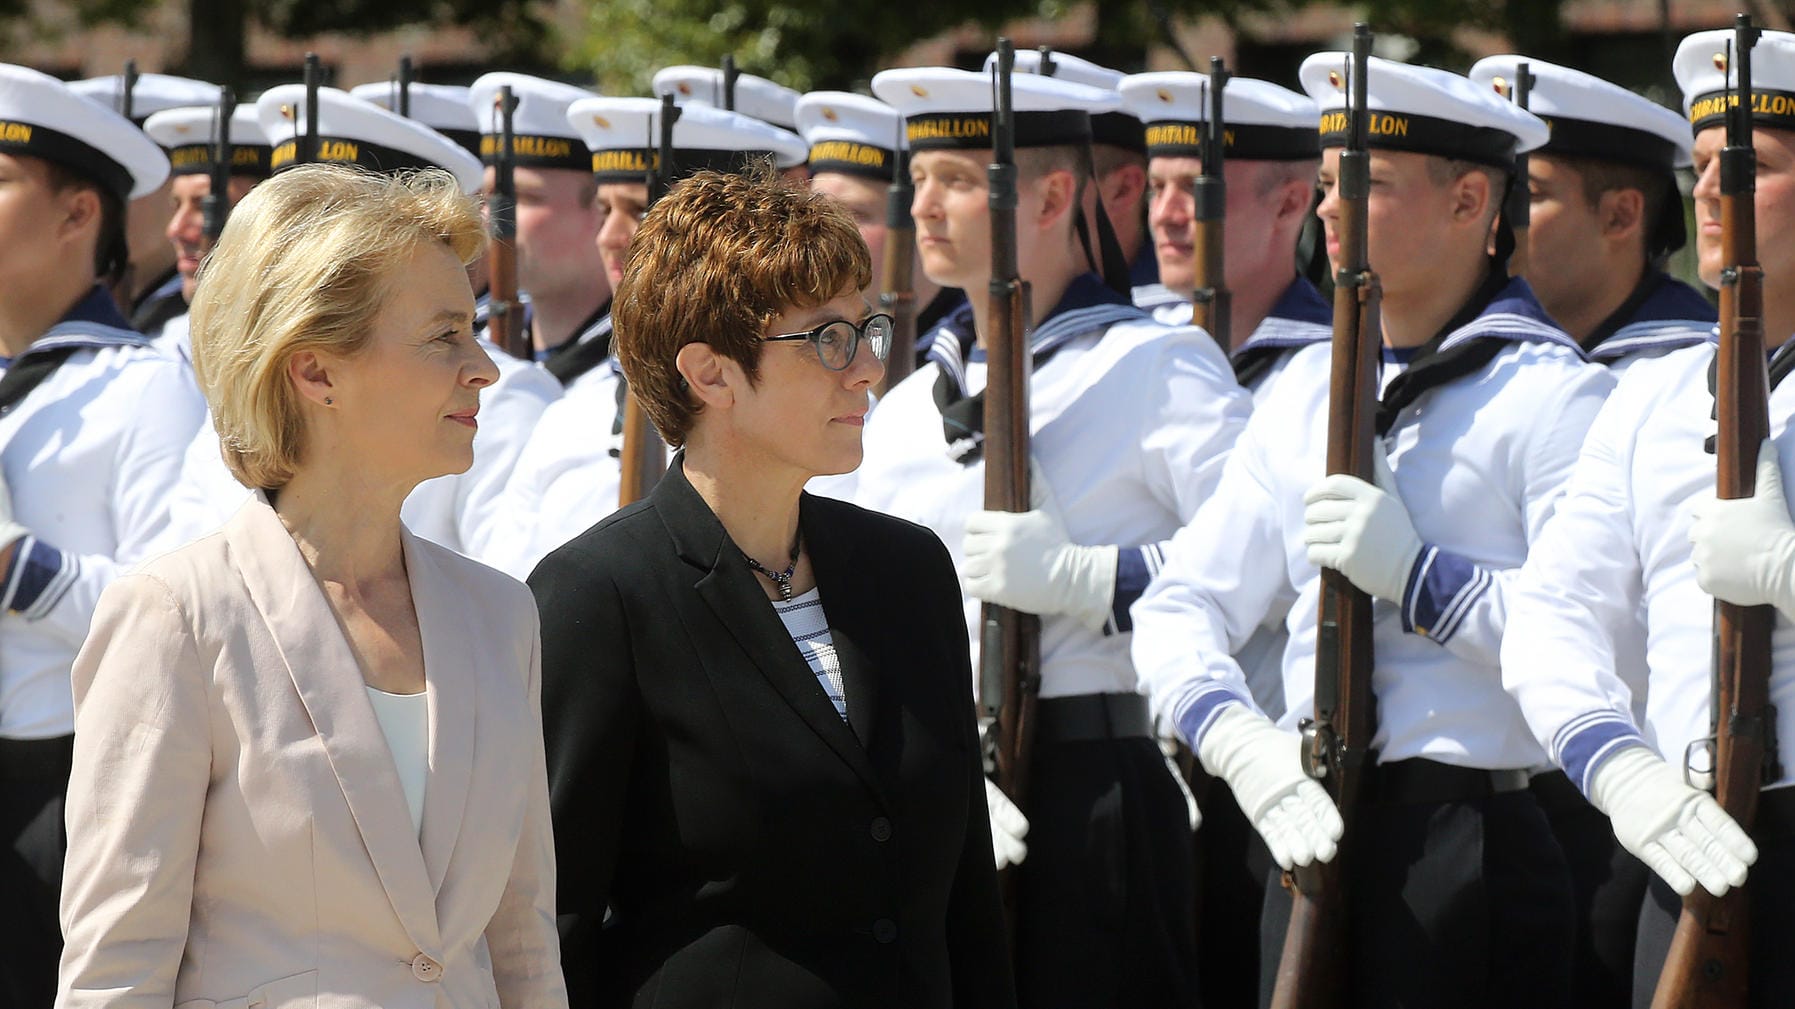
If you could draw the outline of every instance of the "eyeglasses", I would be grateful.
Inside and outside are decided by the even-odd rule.
[[[774,342],[806,340],[811,343],[823,365],[831,371],[845,371],[854,361],[862,338],[866,340],[876,358],[882,362],[886,360],[892,344],[894,327],[893,317],[885,313],[877,313],[868,317],[857,325],[843,320],[828,322],[809,331],[763,337],[763,342]]]

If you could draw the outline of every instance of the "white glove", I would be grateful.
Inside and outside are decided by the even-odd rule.
[[[1646,747],[1634,745],[1613,754],[1598,767],[1592,779],[1590,797],[1593,804],[1609,816],[1618,841],[1683,896],[1692,892],[1697,883],[1717,897],[1733,886],[1741,885],[1758,854],[1755,844],[1710,795],[1685,784],[1677,770]]]
[[[1239,805],[1265,841],[1280,866],[1288,871],[1294,866],[1330,861],[1336,854],[1344,823],[1326,791],[1300,767],[1300,737],[1275,727],[1267,718],[1239,705],[1228,705],[1219,711],[1200,742],[1198,755],[1207,769],[1227,782]]]
[[[1024,513],[978,511],[967,518],[962,548],[965,560],[963,582],[966,593],[981,601],[1036,615],[1070,615],[1094,631],[1103,628],[1114,602],[1118,549],[1115,545],[1087,546],[1072,543],[1051,492],[1037,471],[1032,477],[1035,509]]]
[[[1715,598],[1742,606],[1771,604],[1787,617],[1795,621],[1795,529],[1785,500],[1776,446],[1768,439],[1761,444],[1757,464],[1755,493],[1749,498],[1719,501],[1711,492],[1696,499],[1691,508],[1692,521],[1689,532],[1698,585]]]
[[[1342,572],[1356,587],[1379,599],[1401,603],[1414,563],[1424,547],[1395,486],[1394,479],[1380,446],[1375,453],[1376,486],[1350,475],[1329,475],[1311,487],[1305,496],[1304,535],[1308,560],[1317,566]]]
[[[15,520],[14,516],[10,489],[5,478],[3,470],[0,470],[0,551],[4,551],[10,545],[28,534],[29,530]]]
[[[984,782],[996,869],[1001,870],[1011,865],[1018,865],[1025,860],[1028,851],[1024,839],[1029,829],[1028,821],[1022,812],[994,782],[987,777]]]

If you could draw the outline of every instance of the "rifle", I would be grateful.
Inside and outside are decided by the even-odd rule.
[[[735,111],[735,94],[739,73],[732,54],[726,54],[722,57],[720,78],[721,82],[721,93],[719,107],[727,111]]]
[[[1195,213],[1195,267],[1197,286],[1193,296],[1195,314],[1193,321],[1213,337],[1225,354],[1231,350],[1231,296],[1226,285],[1224,262],[1224,232],[1226,189],[1223,173],[1225,154],[1225,128],[1223,93],[1229,75],[1222,58],[1211,58],[1211,70],[1207,81],[1209,108],[1201,143],[1202,174],[1194,183]]]
[[[623,413],[619,507],[625,507],[645,497],[664,475],[667,466],[665,445],[633,391],[626,388],[622,409]],[[673,138],[674,126],[681,114],[671,94],[662,95],[657,156],[649,159],[649,167],[645,179],[650,207],[664,195],[675,177]]]
[[[510,86],[501,86],[496,97],[496,110],[499,126],[499,141],[494,166],[494,188],[490,200],[492,239],[489,255],[489,305],[488,330],[491,341],[511,356],[525,360],[532,359],[529,335],[524,328],[523,310],[518,294],[516,246],[516,202],[513,122],[516,100]]]
[[[1755,249],[1755,153],[1753,145],[1751,51],[1758,34],[1747,15],[1739,14],[1728,60],[1736,74],[1737,95],[1726,111],[1726,142],[1719,161],[1723,262],[1720,287],[1720,324],[1715,377],[1717,494],[1722,499],[1748,498],[1754,492],[1758,448],[1769,432],[1767,366],[1761,326],[1762,275]],[[1775,737],[1776,712],[1769,702],[1770,642],[1775,613],[1770,606],[1746,607],[1715,601],[1710,738],[1693,742],[1686,757],[1686,770],[1700,749],[1711,750],[1717,801],[1749,833],[1754,821],[1762,782],[1780,778]],[[1653,1009],[1703,1009],[1746,1005],[1750,971],[1750,892],[1742,885],[1717,898],[1698,887],[1686,898],[1652,1002]]]
[[[119,112],[125,119],[134,119],[134,90],[140,76],[134,58],[126,61],[121,80],[121,90],[118,105]]]
[[[213,163],[210,170],[210,191],[203,201],[204,234],[209,243],[215,244],[223,231],[231,206],[229,188],[234,151],[230,136],[230,125],[236,106],[233,90],[221,86],[216,114],[217,121]]]
[[[1346,824],[1340,853],[1331,861],[1297,868],[1284,877],[1293,902],[1271,1005],[1276,1009],[1310,1009],[1347,1004],[1350,978],[1346,875],[1355,809],[1368,765],[1375,722],[1372,691],[1372,599],[1336,570],[1320,571],[1314,716],[1302,722],[1304,769],[1326,788]],[[1355,29],[1349,84],[1347,143],[1338,160],[1340,262],[1335,277],[1333,342],[1328,419],[1327,472],[1352,474],[1368,481],[1374,479],[1374,413],[1378,398],[1377,373],[1381,339],[1381,284],[1369,265],[1367,231],[1369,177],[1367,75],[1372,33],[1362,22]]]
[[[915,366],[915,348],[917,337],[917,308],[914,288],[915,224],[911,213],[914,191],[907,167],[907,151],[900,120],[894,152],[894,178],[888,190],[886,232],[879,301],[881,309],[891,315],[894,323],[892,344],[886,363],[885,375],[877,390],[880,397],[911,374]]]
[[[1505,214],[1514,238],[1514,249],[1509,258],[1508,268],[1510,276],[1522,276],[1527,268],[1530,225],[1530,190],[1529,157],[1525,152],[1515,157],[1515,166],[1507,198]],[[1511,86],[1511,96],[1514,103],[1523,110],[1529,109],[1531,87],[1535,79],[1528,62],[1520,62],[1517,66],[1515,79]]]
[[[398,115],[410,119],[410,88],[415,78],[413,62],[409,54],[401,56],[398,68],[394,108]]]
[[[319,149],[318,118],[318,94],[322,77],[319,59],[316,53],[308,52],[304,59],[303,81],[305,90],[304,105],[305,129],[302,141],[296,145],[296,162],[303,164],[315,163],[318,159]]]
[[[988,292],[989,331],[985,335],[988,363],[983,446],[986,509],[1023,513],[1031,508],[1029,381],[1029,285],[1019,276],[1017,227],[1018,175],[1014,151],[1015,127],[1011,85],[1015,51],[1009,38],[999,38],[994,76],[993,160],[988,169],[992,269]],[[1026,810],[1036,699],[1040,685],[1040,620],[1038,616],[986,603],[981,613],[980,700],[987,770],[994,771],[997,785],[1020,807]],[[1013,926],[1015,909],[1013,885],[1005,884],[1005,900]]]

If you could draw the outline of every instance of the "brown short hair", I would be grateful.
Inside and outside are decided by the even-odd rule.
[[[701,407],[689,394],[675,364],[678,352],[689,343],[704,343],[741,366],[751,382],[758,378],[759,338],[769,323],[787,310],[817,306],[871,283],[870,254],[854,222],[833,198],[788,184],[766,167],[741,174],[702,170],[676,185],[648,211],[631,244],[613,308],[614,345],[628,384],[664,440],[676,447],[683,445]]]
[[[116,283],[122,277],[130,261],[126,230],[126,208],[118,194],[85,174],[58,162],[43,159],[48,185],[52,192],[60,193],[72,188],[88,189],[94,192],[100,203],[100,213],[93,265],[95,276],[108,284]]]
[[[447,172],[435,168],[391,177],[339,165],[313,164],[290,169],[255,187],[234,209],[216,246],[202,264],[190,314],[194,370],[211,410],[227,468],[252,489],[278,489],[290,480],[304,457],[304,424],[298,396],[287,374],[287,363],[301,351],[325,351],[347,356],[360,352],[392,287],[403,280],[397,272],[419,246],[441,242],[465,264],[477,256],[486,242],[479,207]]]
[[[1649,254],[1654,236],[1654,229],[1668,201],[1678,195],[1670,170],[1653,169],[1585,156],[1571,156],[1552,153],[1551,157],[1577,173],[1581,181],[1582,194],[1587,206],[1594,211],[1605,193],[1626,189],[1637,189],[1642,195],[1641,233],[1642,254]]]

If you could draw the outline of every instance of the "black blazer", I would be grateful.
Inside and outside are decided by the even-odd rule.
[[[564,968],[574,1009],[594,1007],[1011,1007],[1014,1000],[979,761],[968,649],[956,576],[943,544],[924,528],[829,499],[804,495],[799,519],[842,668],[849,722],[839,716],[718,519],[687,481],[678,459],[648,499],[614,515],[546,557],[529,579],[542,615],[544,715],[556,848]]]

